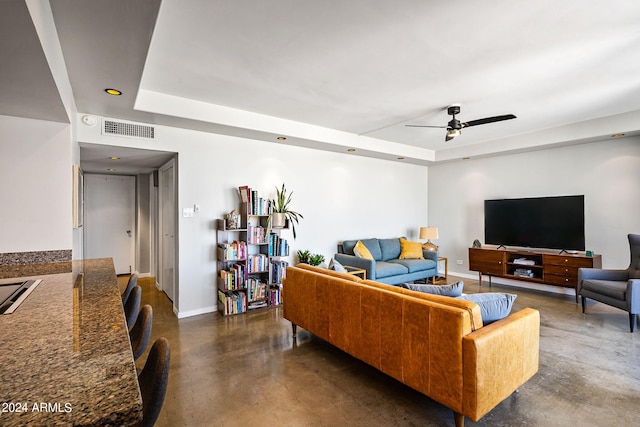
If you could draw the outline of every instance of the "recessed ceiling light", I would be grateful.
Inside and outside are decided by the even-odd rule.
[[[113,168],[108,168],[107,171],[111,172],[115,172],[117,170]]]
[[[113,161],[120,160],[120,157],[112,156],[114,157],[110,157],[110,160],[115,160]]]
[[[470,157],[463,157],[462,160],[470,160]]]
[[[613,134],[612,137],[616,138],[617,137],[621,137],[625,135],[624,133],[615,133],[617,134]]]
[[[357,151],[353,148],[351,148],[346,151],[350,152],[354,152]]]
[[[122,92],[119,90],[112,88],[108,88],[104,90],[106,93],[111,95],[118,96],[122,95]]]
[[[283,141],[287,139],[286,137],[280,136],[281,137],[277,137],[277,140]]]
[[[404,157],[397,157],[398,160],[403,160],[406,158]]]

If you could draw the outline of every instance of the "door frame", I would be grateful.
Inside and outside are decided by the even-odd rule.
[[[179,300],[178,271],[178,254],[179,246],[178,211],[177,207],[178,191],[177,155],[158,169],[158,225],[157,229],[158,257],[157,268],[159,289],[163,289],[164,274],[163,272],[164,248],[163,239],[164,241],[163,228],[163,211],[162,207],[166,197],[170,198],[174,219],[173,228],[174,226],[173,257],[173,270],[172,279],[173,287],[172,291],[173,297],[173,310],[177,317]],[[173,168],[173,195],[165,195],[163,189],[163,180],[164,182],[163,172],[170,168]]]

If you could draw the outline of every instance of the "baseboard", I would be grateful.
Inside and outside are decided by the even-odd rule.
[[[188,311],[180,312],[178,312],[174,305],[174,314],[180,319],[199,315],[204,314],[215,312],[217,311],[217,305],[215,306],[209,307],[205,307],[200,309]]]

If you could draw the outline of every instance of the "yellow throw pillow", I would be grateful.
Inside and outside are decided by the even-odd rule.
[[[353,251],[356,256],[362,258],[372,260],[374,259],[371,253],[365,245],[360,241],[358,241],[354,247]]]
[[[424,259],[422,251],[422,243],[418,242],[412,242],[407,240],[403,238],[400,238],[401,252],[399,259]]]

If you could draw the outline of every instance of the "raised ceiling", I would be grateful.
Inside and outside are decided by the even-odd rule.
[[[335,151],[352,147],[367,155],[389,158],[404,157],[423,164],[468,156],[523,150],[602,139],[617,131],[635,135],[640,129],[640,3],[627,0],[497,1],[352,0],[348,1],[251,0],[217,1],[206,0],[86,1],[50,0],[51,8],[78,112],[188,128],[271,141],[282,134],[288,143]],[[461,121],[513,112],[518,119],[464,129],[462,135],[445,144],[443,129],[411,128],[405,124],[446,125],[446,106],[455,103],[462,104]],[[49,94],[52,80],[20,75],[27,62],[4,61],[12,72],[0,82],[3,95],[7,84],[35,86]],[[23,116],[35,100],[10,91],[11,100],[3,99],[0,114]],[[23,34],[34,38],[34,25],[13,25],[11,42],[3,37],[1,55],[25,44]],[[120,97],[107,97],[102,89],[115,86],[125,93]],[[41,48],[29,46],[30,55],[43,56]],[[24,7],[10,10],[24,19]],[[47,120],[57,113],[52,105]],[[0,1],[4,12],[10,2]]]

